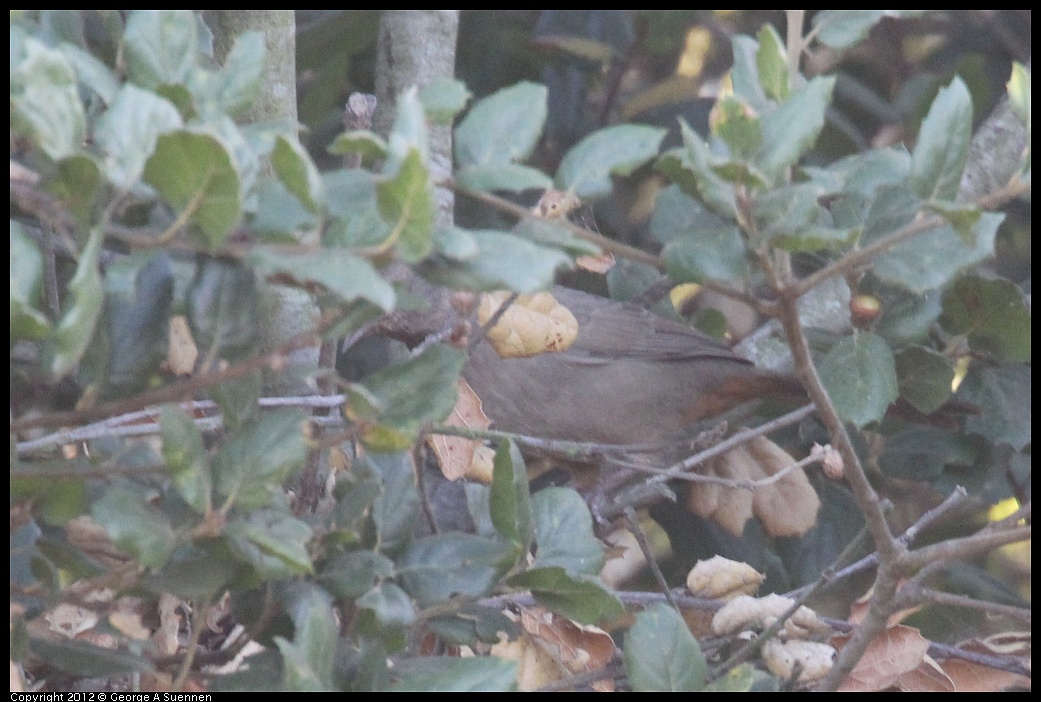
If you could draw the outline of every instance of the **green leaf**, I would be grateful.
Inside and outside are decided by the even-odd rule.
[[[143,390],[159,370],[160,365],[166,358],[169,347],[169,322],[174,289],[174,281],[169,258],[165,253],[151,255],[133,267],[134,288],[132,295],[122,294],[118,291],[109,292],[106,302],[106,318],[109,342],[105,396],[126,394]],[[107,284],[112,283],[117,264],[108,268]]]
[[[964,468],[975,465],[979,457],[978,442],[968,436],[925,426],[912,426],[886,438],[884,448],[878,458],[879,466],[886,475],[904,480],[934,481],[942,475],[949,465]]]
[[[456,383],[466,359],[465,352],[442,345],[435,345],[416,357],[373,374],[365,378],[360,387],[353,386],[347,390],[347,415],[353,421],[374,422],[392,431],[399,438],[385,446],[378,443],[369,447],[373,450],[401,450],[408,446],[426,423],[443,421],[451,411],[456,401]]]
[[[360,154],[364,160],[373,160],[385,158],[389,147],[385,140],[377,134],[367,130],[350,130],[337,136],[327,149],[330,154],[346,156],[352,154]]]
[[[199,49],[196,19],[191,10],[137,10],[128,18],[123,38],[126,69],[131,81],[147,89],[154,89],[163,84],[185,83],[195,67]]]
[[[460,168],[488,165],[502,165],[526,159],[532,152],[539,140],[547,115],[547,90],[544,86],[528,82],[523,82],[501,90],[476,102],[455,130],[455,157]]]
[[[51,329],[46,315],[34,307],[38,300],[42,277],[42,257],[34,241],[26,235],[20,223],[10,220],[10,260],[11,282],[10,311],[10,331],[12,339],[43,339]]]
[[[280,579],[313,572],[310,556],[306,547],[312,536],[312,531],[308,525],[286,513],[274,510],[261,509],[252,512],[243,519],[232,519],[226,526],[224,532],[229,544],[243,561],[249,564],[256,574],[263,579]]]
[[[973,245],[968,245],[953,227],[946,225],[929,230],[893,247],[877,259],[873,272],[879,278],[901,286],[910,291],[920,293],[943,286],[960,271],[993,256],[995,235],[1005,215],[996,213],[983,213],[973,230]]]
[[[589,510],[581,496],[574,489],[551,487],[539,491],[532,497],[531,506],[537,550],[534,566],[540,568],[559,566],[572,575],[594,575],[599,573],[606,559],[601,544],[594,534],[592,520]]]
[[[101,228],[95,228],[91,233],[68,287],[71,297],[71,304],[66,303],[66,309],[51,336],[48,368],[55,378],[63,377],[76,366],[93,338],[95,326],[102,310],[104,296],[98,266],[103,235]]]
[[[972,246],[975,241],[975,228],[982,214],[982,209],[972,204],[941,201],[931,201],[925,208],[943,216],[961,237],[965,246]]]
[[[375,247],[384,244],[390,235],[393,227],[382,218],[376,199],[376,182],[372,175],[361,170],[347,169],[324,173],[328,222],[327,230],[323,236],[323,243],[348,247],[360,246]]]
[[[108,110],[100,118],[94,135],[104,154],[104,171],[109,181],[119,189],[128,190],[136,185],[144,172],[146,162],[155,149],[159,136],[167,132],[181,128],[183,121],[175,106],[164,98],[130,84],[126,84],[120,89]]]
[[[759,114],[773,105],[766,96],[761,83],[758,72],[758,56],[760,49],[758,42],[750,37],[737,34],[731,41],[734,61],[731,76],[735,94],[753,107]]]
[[[559,189],[573,192],[579,197],[587,200],[608,196],[612,190],[611,175],[629,175],[656,156],[667,130],[643,125],[625,124],[599,130],[587,136],[566,153],[557,171],[555,182]]]
[[[450,259],[462,262],[470,261],[477,257],[479,250],[475,239],[468,231],[454,226],[450,227],[438,227],[435,231],[435,246],[437,253]]]
[[[410,542],[419,513],[420,501],[416,480],[416,469],[413,462],[411,452],[406,450],[395,454],[385,453],[371,453],[356,462],[356,469],[362,476],[375,478],[380,489],[369,509],[369,514],[375,533],[376,542],[375,547],[382,553],[396,555]],[[346,513],[346,500],[341,500],[341,508],[338,513]],[[367,491],[363,490],[359,498],[364,498]]]
[[[104,528],[108,535],[121,551],[132,557],[147,568],[159,568],[167,562],[175,546],[175,534],[165,513],[149,504],[149,495],[144,489],[134,485],[125,479],[121,479],[107,489],[101,497],[91,506],[91,513],[95,521]]]
[[[672,151],[659,161],[659,168],[674,180],[687,194],[699,197],[709,209],[729,220],[733,221],[736,216],[736,209],[734,187],[718,176],[713,170],[714,161],[704,141],[681,118],[680,127],[685,149],[678,151]]]
[[[169,593],[185,599],[199,600],[218,596],[227,589],[229,583],[246,569],[230,547],[225,539],[199,539],[193,543],[185,544],[176,549],[171,557],[161,570],[147,576],[141,582],[142,587],[155,594]]]
[[[873,27],[884,17],[907,17],[920,15],[923,11],[899,10],[822,10],[813,17],[812,23],[817,33],[817,39],[822,43],[835,49],[845,49],[865,38]]]
[[[257,329],[259,324],[258,291],[253,271],[239,263],[207,257],[200,261],[187,294],[187,313],[192,335],[198,347],[219,355],[231,354],[235,355],[253,351],[257,341]]]
[[[441,656],[434,657],[407,658],[398,662],[393,669],[395,681],[388,691],[395,692],[507,692],[516,691],[517,662],[494,657],[453,658]]]
[[[513,442],[507,440],[501,444],[496,452],[493,464],[493,475],[489,505],[491,518],[497,532],[506,539],[517,544],[522,555],[526,555],[530,547],[533,534],[530,495],[525,464],[519,450]]]
[[[92,54],[78,46],[65,42],[57,47],[74,68],[80,84],[97,94],[105,104],[111,104],[119,88],[119,81],[111,69]]]
[[[425,112],[418,98],[415,86],[400,95],[397,102],[395,119],[388,136],[388,152],[382,175],[391,179],[398,176],[403,163],[415,154],[424,174],[429,164],[429,139]]]
[[[263,374],[261,370],[217,384],[211,389],[210,395],[220,408],[225,430],[234,432],[246,424],[256,419],[260,409],[258,401],[261,395],[263,387]]]
[[[394,563],[384,555],[370,550],[358,550],[337,555],[322,568],[320,575],[316,578],[316,582],[338,599],[355,600],[374,588],[382,581],[395,575]]]
[[[676,183],[661,189],[656,198],[650,224],[651,232],[661,244],[665,244],[678,239],[696,239],[699,233],[705,230],[722,228],[728,225],[727,221],[706,209],[700,201],[687,194]]]
[[[235,116],[250,106],[258,95],[261,89],[267,55],[263,34],[258,31],[247,31],[235,37],[234,43],[220,70],[211,80],[213,94],[222,110],[231,116]]]
[[[395,584],[384,582],[372,589],[357,600],[356,607],[372,610],[380,627],[404,628],[412,625],[416,618],[416,612],[411,600],[405,592]]]
[[[513,564],[516,558],[516,545],[499,539],[492,539],[461,533],[451,533],[419,538],[412,541],[396,563],[400,581],[412,597],[423,607],[446,601],[454,596],[483,597],[490,594],[500,578]]]
[[[434,124],[450,124],[456,115],[464,109],[472,95],[463,82],[446,76],[440,76],[419,91],[418,97],[423,106],[428,119]]]
[[[739,159],[750,159],[758,152],[762,145],[762,130],[760,120],[746,103],[733,95],[718,99],[713,113],[719,117],[713,120],[712,132],[726,143],[732,155]],[[714,169],[722,178],[728,175],[718,167]],[[730,168],[731,175],[736,176],[738,169]],[[741,165],[745,170],[749,170],[749,165],[742,163]],[[726,180],[737,181],[737,177],[731,177]]]
[[[24,42],[25,58],[16,65],[12,59],[11,86],[11,127],[14,132],[27,135],[51,159],[56,161],[79,152],[82,148],[86,134],[86,119],[78,91],[75,72],[67,59],[60,51],[48,47],[31,38]]]
[[[258,421],[237,431],[224,442],[213,464],[216,491],[219,496],[245,509],[257,508],[267,504],[274,492],[280,489],[281,481],[303,465],[307,450],[304,435],[306,415],[298,409],[280,409],[262,414]]]
[[[432,230],[435,218],[435,204],[427,170],[418,151],[412,150],[405,158],[393,178],[379,183],[376,187],[379,210],[384,220],[393,227],[388,240],[394,242],[399,253],[406,262],[415,263],[427,256],[432,249]]]
[[[840,339],[819,363],[819,373],[822,382],[842,420],[862,427],[883,417],[888,407],[898,397],[898,385],[894,359],[890,348],[882,338],[870,332],[862,332]]]
[[[95,209],[104,188],[101,171],[95,158],[84,153],[60,160],[47,183],[47,190],[62,200],[80,227],[83,231],[88,231],[94,218]]]
[[[359,298],[368,300],[386,311],[393,309],[395,302],[395,294],[392,287],[367,260],[357,257],[342,249],[324,248],[317,252],[295,254],[268,248],[257,247],[251,253],[249,259],[251,265],[259,272],[268,276],[288,277],[298,284],[318,283],[347,303]]]
[[[70,674],[95,678],[107,678],[114,675],[135,672],[154,673],[154,667],[146,658],[85,643],[81,641],[59,640],[51,641],[33,637],[30,641],[31,652],[36,658]]]
[[[276,137],[274,150],[271,155],[272,166],[278,178],[293,195],[311,212],[317,212],[324,198],[322,179],[310,157],[298,142],[280,136]]]
[[[943,295],[943,313],[939,321],[950,333],[966,335],[973,349],[994,354],[1003,360],[1011,362],[1029,362],[1031,355],[1031,312],[1021,290],[1009,280],[972,275],[966,275],[958,279]]]
[[[781,101],[787,98],[789,91],[787,57],[782,39],[772,25],[764,24],[757,35],[759,46],[756,56],[756,61],[760,82],[766,95],[772,99]]]
[[[480,191],[504,191],[514,193],[519,193],[529,190],[546,190],[553,186],[553,180],[537,169],[517,164],[489,164],[487,165],[474,165],[458,169],[454,175],[456,183],[465,188]]]
[[[791,96],[775,110],[764,115],[761,119],[763,138],[763,147],[754,162],[765,175],[775,181],[780,178],[786,169],[794,164],[813,147],[824,125],[825,113],[830,103],[835,80],[834,76],[822,76],[813,79],[793,92]]]
[[[949,201],[955,199],[965,166],[971,137],[972,117],[972,101],[967,87],[960,78],[955,77],[949,86],[940,90],[921,126],[912,156],[910,183],[912,190],[922,198]]]
[[[955,374],[953,366],[949,359],[937,352],[922,346],[911,346],[900,351],[897,355],[895,361],[901,396],[923,414],[929,414],[937,410],[950,398],[952,391],[952,383]]]
[[[320,589],[312,585],[301,583],[291,590],[292,600],[288,608],[293,620],[295,632],[291,643],[282,637],[275,637],[275,642],[283,656],[282,688],[287,691],[333,691],[335,687],[333,681],[334,663],[339,635],[338,620],[329,596]]]
[[[570,264],[571,259],[561,251],[535,244],[523,238],[504,232],[489,230],[467,230],[478,246],[478,253],[474,258],[465,262],[452,261],[447,259],[426,261],[420,270],[425,277],[444,285],[472,290],[493,290],[506,288],[522,294],[529,294],[552,285],[557,270]]]
[[[160,412],[160,426],[163,440],[162,451],[163,458],[172,475],[174,486],[188,504],[200,514],[205,514],[212,508],[212,477],[208,457],[200,433],[191,419],[176,405],[165,405]]]
[[[959,387],[957,396],[981,407],[980,414],[969,417],[966,423],[967,430],[984,437],[993,443],[1006,443],[1019,452],[1031,444],[1031,368],[1029,364],[1011,364],[993,368],[978,366],[972,368]]]
[[[144,180],[152,186],[183,216],[198,225],[201,235],[201,243],[211,250],[216,250],[222,245],[233,227],[237,225],[242,215],[242,200],[239,174],[228,152],[220,140],[213,135],[182,130],[166,133],[159,137],[154,152],[145,165]]]
[[[737,226],[699,231],[697,239],[675,239],[667,244],[662,251],[661,257],[669,276],[678,283],[689,282],[699,282],[709,279],[742,281],[747,278],[749,267],[743,240]]]
[[[636,615],[635,622],[626,635],[623,651],[626,670],[634,692],[699,692],[704,688],[707,666],[704,656],[682,617],[665,603],[655,603]]]
[[[621,616],[625,611],[620,601],[592,576],[571,576],[561,567],[545,567],[532,569],[509,578],[509,584],[514,587],[530,590],[538,603],[546,608],[580,624],[593,624]]]

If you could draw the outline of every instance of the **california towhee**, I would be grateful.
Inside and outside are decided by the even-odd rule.
[[[527,358],[502,359],[485,340],[477,344],[463,375],[480,399],[487,414],[501,430],[546,438],[613,444],[635,444],[668,440],[700,420],[717,416],[745,402],[769,396],[802,394],[794,379],[762,371],[719,342],[683,324],[665,318],[643,308],[557,286],[551,290],[555,298],[570,310],[580,324],[577,339],[565,352],[545,353]]]

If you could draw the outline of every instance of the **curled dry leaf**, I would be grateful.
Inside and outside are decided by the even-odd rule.
[[[714,615],[712,623],[713,631],[718,635],[725,635],[748,629],[766,628],[771,625],[794,604],[794,600],[780,595],[772,594],[757,598],[742,594],[731,600]],[[828,626],[820,620],[814,610],[801,605],[785,623],[781,631],[782,636],[788,638],[806,638],[812,634],[829,631]]]
[[[765,437],[756,438],[706,463],[703,474],[728,480],[734,487],[714,483],[693,483],[688,491],[687,505],[690,510],[701,517],[711,519],[734,535],[741,536],[747,521],[754,515],[759,519],[770,536],[798,536],[806,533],[816,522],[821,502],[802,470],[789,470],[795,461],[789,454]],[[787,470],[780,478],[764,483],[768,478]]]
[[[841,455],[830,444],[822,445],[815,443],[811,450],[811,455],[821,463],[824,472],[827,477],[837,480],[842,478],[844,473],[844,464]]]
[[[840,686],[840,691],[879,691],[903,686],[908,676],[915,680],[919,677],[917,672],[925,660],[930,643],[916,628],[900,624],[889,626],[872,640],[864,654]],[[831,636],[828,642],[840,651],[852,635]]]
[[[520,295],[507,308],[492,328],[486,330],[487,339],[502,358],[518,358],[534,356],[542,353],[564,351],[572,344],[578,334],[578,323],[573,314],[548,292],[540,292],[533,295]],[[483,295],[478,310],[478,321],[485,326],[511,296],[510,292],[500,291]]]
[[[481,451],[483,447],[480,441],[459,437],[440,435],[430,435],[427,439],[428,443],[433,449],[443,473],[448,480],[455,480],[462,477],[476,479],[486,483],[491,481],[491,463]],[[457,384],[457,402],[446,421],[447,425],[473,429],[486,429],[492,424],[482,410],[481,401],[466,382],[460,378]]]
[[[766,577],[746,563],[734,561],[717,555],[707,560],[699,561],[688,574],[686,582],[689,590],[696,596],[710,598],[729,600],[739,595],[753,595]]]
[[[799,668],[797,682],[803,684],[813,682],[823,677],[831,668],[836,650],[827,644],[800,640],[782,641],[770,638],[763,646],[763,658],[770,672],[782,680],[787,680],[794,674],[797,664]]]
[[[167,369],[172,373],[179,376],[190,375],[193,371],[198,355],[198,350],[191,333],[187,319],[184,315],[176,315],[169,318],[169,342],[166,363]]]

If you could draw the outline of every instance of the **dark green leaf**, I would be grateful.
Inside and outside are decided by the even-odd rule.
[[[163,441],[162,452],[163,458],[171,472],[174,486],[189,505],[203,515],[211,509],[212,477],[208,458],[201,435],[191,419],[176,405],[167,405],[162,408],[160,415],[160,425]]]
[[[211,388],[211,397],[218,405],[221,411],[225,430],[234,432],[249,422],[255,420],[259,412],[259,405],[258,401],[262,393],[263,375],[260,370],[247,375],[223,382]]]
[[[268,276],[274,275],[287,276],[299,284],[318,283],[348,303],[360,298],[366,299],[387,311],[391,310],[395,303],[395,294],[392,287],[367,260],[357,257],[342,249],[324,249],[311,253],[294,254],[276,250],[257,247],[252,252],[249,260],[256,270]]]
[[[56,195],[67,207],[83,231],[87,231],[93,218],[95,209],[104,187],[101,170],[95,157],[84,154],[80,154],[62,160],[57,164],[57,168],[46,186],[48,191]]]
[[[219,354],[240,354],[255,349],[259,321],[258,294],[256,281],[252,270],[240,264],[220,259],[204,258],[198,265],[196,273],[187,293],[188,317],[193,337],[198,347]]]
[[[216,491],[219,496],[245,509],[258,508],[268,503],[273,493],[280,489],[281,481],[301,466],[306,456],[307,448],[304,438],[305,414],[298,409],[279,409],[262,414],[256,423],[242,428],[225,441],[213,464]]]
[[[134,292],[131,298],[116,293],[108,295],[106,315],[110,341],[106,395],[131,393],[144,389],[159,369],[160,364],[167,356],[169,345],[169,323],[173,294],[174,282],[169,257],[165,253],[152,256],[136,270]]]
[[[899,381],[900,395],[923,414],[929,414],[940,408],[949,398],[952,392],[952,382],[954,378],[954,369],[951,361],[941,354],[923,346],[914,346],[903,349],[896,357],[896,368]]]
[[[675,239],[666,245],[662,251],[661,258],[670,277],[678,283],[689,282],[700,282],[707,279],[744,281],[747,277],[749,268],[743,241],[736,226],[697,231],[697,239]]]
[[[427,625],[438,635],[453,643],[472,646],[476,642],[499,643],[501,634],[512,640],[517,638],[522,632],[520,625],[507,617],[501,610],[477,605],[463,605],[455,615],[435,618],[427,620]]]
[[[397,568],[401,583],[413,598],[423,607],[446,601],[454,596],[481,597],[489,595],[501,576],[512,566],[517,556],[516,545],[505,541],[458,533],[452,533],[420,538],[412,541],[398,561]]]
[[[787,57],[782,39],[772,25],[764,24],[757,35],[759,46],[756,56],[756,61],[760,82],[766,95],[772,99],[781,101],[787,98],[789,90]]]
[[[822,76],[813,79],[795,91],[777,110],[763,115],[761,121],[763,133],[763,147],[756,161],[756,165],[769,178],[776,180],[803,155],[813,147],[824,124],[825,113],[830,103],[835,80],[833,76]]]
[[[808,240],[826,215],[818,203],[818,199],[821,193],[815,185],[807,183],[802,183],[794,185],[782,186],[765,192],[755,200],[754,213],[760,235],[764,241],[787,248],[805,248]]]
[[[239,173],[228,151],[218,138],[210,134],[185,131],[175,131],[159,135],[154,152],[145,165],[144,180],[151,185],[184,217],[198,225],[203,245],[212,250],[218,249],[242,216],[242,199]]]
[[[504,191],[514,193],[519,193],[529,190],[543,190],[552,188],[553,180],[537,169],[517,164],[488,164],[486,165],[473,165],[457,170],[454,175],[455,181],[462,187],[479,191]]]
[[[643,125],[625,124],[606,128],[590,134],[567,152],[557,171],[555,182],[558,188],[572,192],[582,199],[604,198],[612,192],[611,175],[629,175],[639,167],[654,158],[667,130]]]
[[[978,458],[978,449],[971,437],[930,427],[914,426],[887,437],[884,448],[879,458],[879,466],[889,476],[905,480],[932,481],[939,477],[948,465],[966,467],[974,465]]]
[[[529,488],[524,460],[515,444],[507,440],[501,444],[495,454],[492,483],[489,504],[491,519],[498,533],[506,539],[516,543],[524,554],[530,549],[532,537],[532,519]]]
[[[11,219],[10,224],[10,261],[11,283],[10,308],[10,331],[12,339],[41,339],[50,331],[50,323],[46,316],[35,307],[38,300],[42,276],[42,258],[34,241],[26,235],[21,225]]]
[[[40,474],[31,478],[19,477],[11,477],[9,484],[12,500],[31,502],[35,514],[49,524],[64,525],[70,520],[85,513],[88,507],[86,486],[84,480],[57,479],[41,466],[34,463],[34,470]],[[69,466],[67,462],[55,467],[58,473],[67,477]]]
[[[624,612],[624,608],[617,598],[612,594],[596,579],[589,576],[571,576],[561,567],[535,568],[509,578],[509,584],[514,587],[530,590],[538,603],[544,607],[580,624],[593,624],[621,616]]]
[[[542,132],[547,113],[547,90],[544,86],[528,82],[523,82],[499,91],[476,102],[455,130],[455,154],[457,163],[461,168],[483,165],[502,165],[526,159],[535,147]]]
[[[86,119],[78,91],[75,72],[69,62],[61,52],[30,38],[24,42],[25,56],[16,66],[12,60],[10,111],[11,127],[14,132],[27,135],[51,159],[55,161],[74,154],[82,149],[86,131]]]
[[[394,555],[401,551],[411,538],[420,507],[418,490],[416,485],[415,468],[410,450],[394,454],[388,453],[373,453],[356,462],[356,470],[367,477],[371,476],[377,480],[380,488],[379,494],[373,501],[369,513],[375,530],[376,548],[383,553]]]
[[[1010,280],[971,275],[960,277],[943,295],[943,313],[939,321],[950,333],[966,335],[973,349],[994,354],[1003,360],[1011,362],[1028,362],[1031,357],[1031,313],[1022,291]]]
[[[144,578],[142,586],[155,594],[170,593],[182,598],[198,600],[213,597],[226,590],[229,584],[245,567],[224,539],[201,539],[177,548],[161,570]]]
[[[981,407],[980,414],[970,417],[967,422],[968,431],[982,436],[994,443],[1006,443],[1019,452],[1031,444],[1031,368],[1029,364],[1014,364],[994,368],[982,367],[973,367],[959,387],[957,396]]]
[[[124,57],[128,74],[132,82],[152,90],[162,84],[186,82],[195,66],[199,48],[195,15],[189,10],[139,10],[133,12],[127,22],[124,34]]]
[[[79,641],[60,640],[50,641],[38,638],[32,638],[30,644],[33,655],[38,659],[74,675],[96,678],[107,678],[114,675],[133,672],[155,672],[152,664],[143,657],[96,646]]]
[[[417,262],[429,254],[432,248],[432,230],[435,217],[435,205],[426,168],[418,151],[412,150],[403,160],[394,177],[377,185],[377,201],[381,215],[392,228],[389,239],[396,244],[398,251],[407,262]]]
[[[347,415],[354,421],[374,422],[403,438],[407,446],[426,423],[443,421],[451,411],[456,401],[456,383],[466,358],[465,352],[442,345],[435,345],[416,357],[373,374],[364,379],[361,387],[354,386],[347,391]],[[394,447],[396,440],[384,445],[373,436],[374,448],[386,450],[401,450],[403,446]]]
[[[233,519],[226,525],[225,534],[229,543],[243,561],[248,563],[259,577],[266,579],[279,579],[312,572],[312,566],[306,546],[312,535],[312,531],[308,525],[285,513],[273,510],[260,509],[252,512],[245,519]]]
[[[95,137],[105,156],[103,163],[106,177],[117,188],[127,190],[135,186],[143,174],[147,160],[152,155],[160,135],[182,127],[183,120],[176,107],[167,100],[150,91],[144,90],[131,84],[124,84],[116,95],[110,107],[100,118],[95,133]]]
[[[405,658],[397,664],[393,671],[395,682],[390,688],[391,692],[502,692],[516,691],[517,663],[494,657],[451,658],[447,657]]]
[[[894,359],[890,348],[882,338],[870,332],[862,332],[842,339],[826,354],[819,364],[820,377],[840,416],[844,420],[860,427],[882,418],[888,407],[898,397],[898,386]]]
[[[66,310],[51,335],[48,367],[53,376],[60,378],[73,369],[82,357],[94,334],[95,326],[102,310],[104,296],[98,266],[103,235],[101,228],[95,228],[91,233],[77,264],[76,271],[68,286],[72,304],[66,303]]]
[[[914,192],[924,199],[943,200],[955,200],[967,158],[972,124],[972,103],[967,86],[956,76],[949,86],[940,90],[920,128],[917,142],[912,155],[910,182]]]
[[[416,616],[415,609],[407,594],[399,587],[392,583],[384,582],[369,591],[357,600],[356,606],[363,609],[369,609],[373,611],[380,626],[385,627],[408,627],[414,623]]]
[[[874,323],[873,330],[888,341],[893,348],[898,348],[909,343],[917,343],[926,339],[931,328],[938,318],[941,311],[939,291],[935,290],[923,294],[911,293],[899,287],[882,288],[881,294],[877,293],[882,299],[882,316]]]
[[[383,580],[394,576],[394,564],[390,559],[379,553],[368,550],[357,550],[338,555],[329,561],[323,568],[316,582],[338,599],[353,600],[370,591]]]
[[[663,603],[656,603],[637,614],[635,622],[626,635],[623,650],[625,665],[633,690],[637,692],[700,692],[704,686],[707,666],[705,659],[696,640],[690,632],[684,620],[675,610]]]
[[[539,491],[532,497],[531,506],[537,550],[534,566],[540,568],[558,566],[575,575],[591,575],[599,573],[604,563],[605,558],[600,542],[594,535],[592,521],[589,510],[581,496],[574,489],[551,487]]]
[[[450,124],[456,115],[464,109],[472,94],[461,81],[445,76],[440,76],[419,91],[418,97],[423,106],[428,119],[434,124]]]
[[[272,166],[278,178],[293,195],[297,197],[304,206],[313,212],[317,211],[324,198],[323,183],[317,169],[304,148],[298,142],[278,135],[271,157]]]
[[[147,492],[126,480],[120,480],[106,491],[91,507],[91,513],[95,521],[102,526],[121,551],[134,558],[146,567],[159,568],[167,562],[175,546],[175,534],[165,514],[149,504]]]
[[[478,255],[471,260],[464,262],[445,260],[428,261],[420,269],[424,276],[445,285],[473,290],[493,290],[506,288],[522,294],[530,294],[553,284],[556,271],[570,263],[570,258],[561,251],[535,244],[523,238],[504,232],[489,230],[467,230],[478,245]]]

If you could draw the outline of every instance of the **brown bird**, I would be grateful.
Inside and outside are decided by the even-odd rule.
[[[578,319],[578,336],[566,352],[546,353],[527,358],[503,358],[484,340],[476,346],[463,375],[483,403],[484,411],[501,430],[546,438],[614,444],[635,444],[670,440],[700,420],[715,417],[751,400],[778,395],[802,395],[802,391],[795,379],[762,371],[719,342],[691,328],[640,307],[557,286],[550,292]]]

